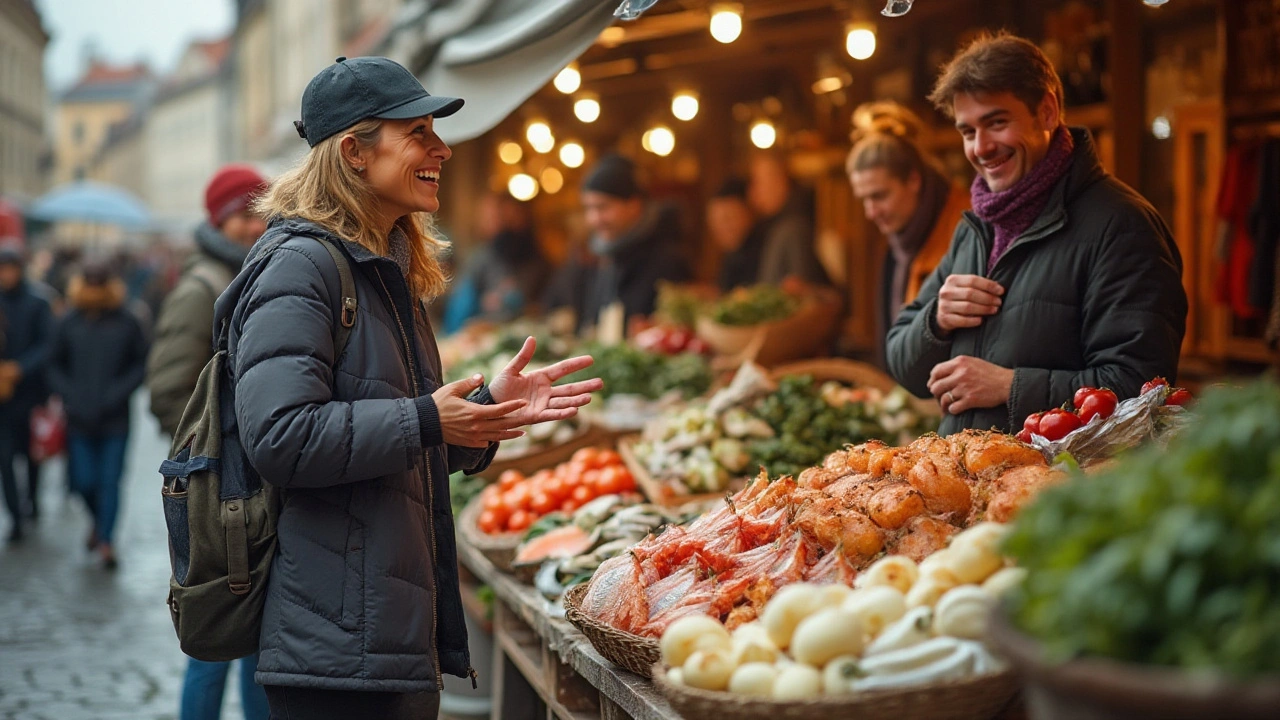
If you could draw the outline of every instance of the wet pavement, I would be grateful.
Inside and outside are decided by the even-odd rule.
[[[169,571],[166,536],[160,506],[158,466],[169,448],[140,396],[136,400],[117,536],[118,569],[109,572],[84,546],[90,523],[81,503],[67,494],[63,461],[48,462],[42,471],[41,516],[20,545],[0,545],[0,720],[176,720],[185,658],[179,649],[165,604]],[[231,679],[224,699],[223,720],[241,720],[237,682]],[[8,533],[7,514],[0,513],[0,532]]]

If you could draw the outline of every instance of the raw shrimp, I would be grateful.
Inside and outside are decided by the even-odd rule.
[[[901,528],[913,518],[925,512],[925,503],[919,492],[906,482],[894,482],[883,487],[870,498],[867,504],[867,513],[876,524],[883,528],[892,530]]]

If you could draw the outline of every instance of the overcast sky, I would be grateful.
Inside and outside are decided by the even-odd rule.
[[[45,56],[46,79],[51,93],[62,91],[83,72],[87,45],[92,44],[100,55],[111,62],[124,63],[145,60],[159,74],[172,68],[182,50],[191,39],[214,39],[230,32],[234,23],[234,0],[35,0],[46,29],[52,37]]]

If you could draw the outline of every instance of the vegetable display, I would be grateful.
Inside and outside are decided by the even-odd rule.
[[[710,387],[713,378],[709,364],[703,357],[692,353],[670,355],[642,350],[625,344],[603,346],[595,345],[582,348],[580,352],[593,356],[595,365],[565,379],[565,384],[597,376],[605,382],[601,395],[605,398],[625,394],[657,399],[671,392],[677,392],[686,399],[700,395]]]
[[[1280,522],[1280,387],[1270,381],[1239,388],[1211,390],[1196,402],[1193,422],[1164,447],[1152,446],[1127,455],[1097,476],[1077,479],[1045,493],[1020,516],[1004,549],[1028,572],[1026,584],[1010,595],[1010,613],[1016,625],[1040,641],[1052,660],[1091,656],[1141,664],[1220,672],[1242,679],[1280,672]]]
[[[541,517],[555,511],[572,513],[597,497],[635,491],[635,480],[616,452],[608,449],[585,448],[576,452],[571,460],[552,469],[542,470],[528,477],[516,470],[504,471],[495,484],[489,485],[480,494],[482,510],[477,520],[477,526],[483,533],[524,532]]]
[[[695,688],[783,700],[797,700],[919,685],[1001,671],[1005,666],[982,645],[987,619],[998,597],[1020,584],[1024,571],[1007,567],[997,548],[1006,526],[984,522],[956,535],[949,546],[919,564],[905,556],[886,556],[859,577],[855,586],[801,582],[782,587],[764,606],[759,618],[730,630],[706,615],[689,615],[674,621],[663,633],[659,645],[670,682]]]
[[[1040,488],[1058,481],[1063,475],[1049,468],[1039,452],[1003,434],[966,431],[944,439],[931,434],[899,449],[874,441],[830,454],[821,466],[808,469],[797,478],[786,476],[772,481],[763,474],[729,499],[726,506],[703,515],[687,526],[672,527],[635,545],[628,554],[606,561],[594,575],[580,607],[598,621],[633,634],[658,636],[679,617],[705,614],[724,621],[730,629],[752,621],[777,589],[800,581],[850,583],[853,576],[887,551],[919,561],[945,547],[952,534],[983,520],[1008,521]],[[943,586],[926,584],[915,593],[941,593]]]
[[[737,288],[726,295],[711,307],[709,317],[714,321],[723,325],[738,326],[754,325],[781,320],[795,313],[800,304],[799,299],[775,285],[763,284],[745,288]]]

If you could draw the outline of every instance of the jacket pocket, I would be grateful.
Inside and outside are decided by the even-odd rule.
[[[343,590],[342,611],[340,624],[345,630],[356,630],[364,617],[365,580],[364,553],[365,527],[352,517],[345,550],[344,557],[346,565],[343,578]]]

